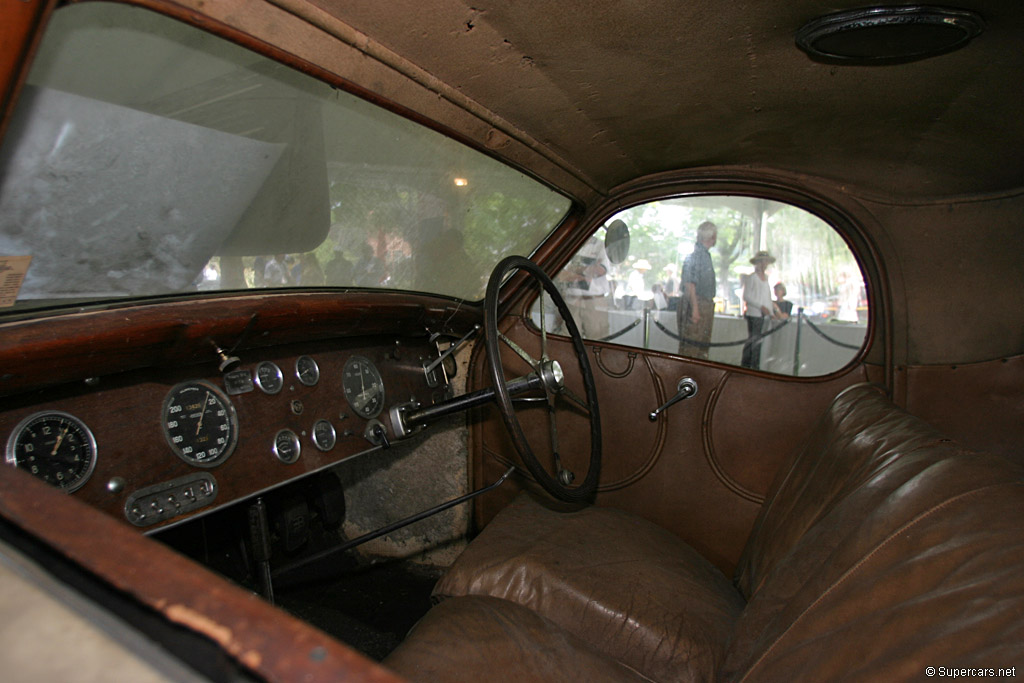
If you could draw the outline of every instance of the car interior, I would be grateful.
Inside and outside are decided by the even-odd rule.
[[[880,681],[1015,676],[1024,671],[1024,274],[1024,116],[1024,6],[1009,0],[961,0],[957,6],[800,2],[495,3],[310,0],[5,0],[0,45],[0,435],[6,455],[0,476],[0,662],[9,680],[366,681]]]

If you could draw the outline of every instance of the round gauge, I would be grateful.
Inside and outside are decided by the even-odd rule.
[[[236,446],[238,435],[237,415],[228,397],[210,383],[202,381],[188,381],[174,387],[164,400],[162,417],[165,436],[173,451],[187,463],[200,467],[213,467],[225,461],[231,454]]]
[[[95,468],[97,453],[96,441],[92,433],[82,421],[68,413],[54,411],[32,414],[19,423],[9,438],[6,449],[6,462],[29,472],[40,479],[69,493],[77,490],[83,486]]]
[[[369,359],[357,355],[348,359],[344,367],[342,383],[343,391],[350,405],[358,416],[368,419],[376,417],[382,410],[384,406],[385,390],[381,376],[375,366]]]
[[[296,376],[303,385],[308,386],[313,386],[317,384],[320,376],[320,371],[316,362],[312,357],[304,355],[298,358],[296,362]]]
[[[312,439],[316,447],[320,450],[325,452],[330,450],[336,445],[336,430],[328,420],[322,419],[316,422],[313,426],[312,433]]]
[[[291,464],[297,461],[301,453],[301,444],[297,435],[291,430],[285,429],[278,432],[275,437],[273,450],[277,458],[281,461],[287,464]]]
[[[276,394],[280,392],[283,386],[283,375],[281,370],[275,363],[268,361],[263,361],[257,367],[255,381],[258,387],[266,394]]]

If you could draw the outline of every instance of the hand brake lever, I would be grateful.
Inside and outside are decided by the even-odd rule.
[[[480,324],[475,324],[471,330],[460,339],[451,345],[435,359],[431,362],[424,362],[423,367],[428,386],[432,388],[436,386],[440,383],[435,372],[438,366],[447,358],[453,354],[467,342],[471,336],[475,335],[481,328]]]

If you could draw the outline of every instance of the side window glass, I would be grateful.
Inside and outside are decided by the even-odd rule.
[[[832,227],[810,212],[781,202],[741,196],[702,196],[663,200],[632,207],[613,216],[585,244],[555,279],[584,337],[792,376],[814,376],[832,373],[849,363],[862,347],[867,334],[868,302],[862,271],[846,243]],[[563,325],[552,307],[545,307],[549,329],[558,331]],[[539,322],[539,305],[534,304],[534,321]]]

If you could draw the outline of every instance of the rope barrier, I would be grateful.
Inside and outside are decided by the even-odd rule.
[[[859,350],[861,346],[847,344],[834,339],[823,332],[809,320],[803,318],[811,329],[827,341],[835,345],[845,348],[855,350]]]
[[[753,337],[748,337],[738,341],[732,342],[703,342],[683,337],[673,332],[666,327],[658,320],[654,320],[655,326],[668,336],[682,342],[695,346],[704,348],[727,347],[744,345],[748,343],[752,340],[760,340],[778,331],[788,324],[789,320],[787,319],[766,332],[760,334]]]
[[[611,341],[625,334],[636,327],[641,323],[641,319],[638,318],[621,330],[610,335],[599,339],[598,341],[606,342]]]
[[[785,320],[763,333],[737,341],[725,342],[704,342],[683,337],[669,329],[658,320],[652,317],[655,326],[669,337],[693,346],[704,348],[711,348],[741,346],[754,341],[759,341],[777,332],[790,323],[791,318]],[[841,342],[831,337],[822,331],[804,316],[800,314],[800,320],[807,323],[813,331],[831,344],[847,349],[858,350],[860,346]],[[627,333],[641,324],[643,319],[639,318],[620,330],[599,340],[600,341],[611,341]]]

